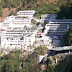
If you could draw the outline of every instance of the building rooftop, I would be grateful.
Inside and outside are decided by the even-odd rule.
[[[36,30],[38,28],[27,28],[27,30]]]
[[[71,49],[72,51],[72,47],[70,46],[65,46],[63,47],[56,47],[51,49],[51,50],[58,51],[66,50],[70,50]]]

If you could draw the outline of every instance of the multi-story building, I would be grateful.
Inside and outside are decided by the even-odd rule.
[[[15,29],[11,28],[10,29],[4,30],[1,35],[1,46],[7,48],[27,48],[33,45],[34,41],[35,41],[35,37],[36,29],[32,28],[24,29],[22,28],[18,29],[20,28]]]
[[[35,12],[34,10],[27,10],[23,11],[19,11],[17,14],[18,17],[33,17],[33,16]]]
[[[37,33],[35,28],[32,28],[33,24],[31,22],[31,16],[32,18],[35,12],[34,10],[28,10],[26,11],[19,11],[17,14],[17,16],[12,15],[7,17],[1,24],[2,24],[0,32],[1,32],[1,46],[7,48],[22,48],[20,47],[24,48],[28,48],[28,47],[33,45],[33,43],[35,40],[35,33]]]
[[[51,20],[52,20],[56,19],[57,15],[55,14],[42,14],[41,16],[40,23],[42,23],[43,24],[45,20],[48,24]]]
[[[53,20],[50,20],[52,21],[48,23],[50,24],[46,24],[45,28],[44,33],[49,36],[61,36],[65,35],[65,31],[68,31],[69,27],[69,24],[72,24],[72,20],[68,19],[57,19]]]
[[[0,33],[1,31],[1,46],[7,48],[22,48],[20,47],[25,48],[27,48],[33,45],[34,41],[35,41],[35,37],[42,37],[41,43],[40,46],[49,46],[53,43],[54,45],[59,46],[59,44],[60,42],[58,37],[52,37],[55,36],[64,36],[65,34],[65,30],[66,32],[69,28],[69,24],[70,26],[72,23],[72,19],[56,19],[56,16],[58,15],[54,14],[45,14],[41,15],[40,23],[44,23],[45,20],[47,23],[45,27],[44,33],[36,31],[39,29],[43,27],[41,27],[37,28],[37,30],[32,28],[32,27],[35,25],[31,24],[31,20],[32,18],[35,19],[33,16],[35,12],[34,10],[27,10],[25,11],[19,11],[17,14],[17,16],[13,16],[12,14],[12,16],[8,16],[1,24],[2,24],[0,28],[1,28]],[[42,36],[43,33],[45,36]]]
[[[32,27],[31,20],[30,18],[23,18],[15,16],[13,16],[13,15],[8,17],[2,22],[2,26],[5,27],[15,27],[13,28],[18,27],[22,27],[22,28],[26,26],[27,27],[31,28]]]

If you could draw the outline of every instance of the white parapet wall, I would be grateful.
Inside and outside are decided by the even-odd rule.
[[[43,55],[39,55],[38,58],[38,63],[40,63],[43,59],[45,56]]]
[[[24,11],[19,11],[17,14],[17,16],[22,17],[33,17],[33,16],[35,12],[34,10],[26,10]]]

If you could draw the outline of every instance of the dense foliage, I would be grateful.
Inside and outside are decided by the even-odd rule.
[[[47,48],[44,46],[40,46],[36,48],[34,49],[36,50],[34,50],[37,55],[43,55],[47,53]]]
[[[68,32],[67,30],[65,37],[64,35],[65,45],[72,45],[72,25],[69,30]]]
[[[36,20],[32,19],[31,22],[33,24],[37,24]]]
[[[12,52],[8,55],[6,55],[2,57],[1,56],[0,63],[0,72],[20,72],[20,65],[19,52],[18,51],[14,52],[16,53]]]
[[[58,14],[58,17],[56,18],[63,18],[61,17],[68,18],[72,18],[72,0],[0,0],[0,6],[3,8],[7,8],[11,9],[12,8],[16,8],[16,11],[22,10],[26,10],[30,9],[28,10],[32,9],[36,10],[36,14],[48,14],[46,13],[56,14],[54,13]],[[1,15],[0,16],[2,16],[2,11],[0,8],[0,13]]]
[[[46,62],[47,66],[47,71],[45,72],[72,72],[72,55],[66,56],[62,55],[61,58],[57,58],[60,60],[55,64],[53,64],[53,59],[51,62],[51,58],[49,62]],[[59,56],[58,56],[56,57],[61,57]],[[64,56],[64,60],[63,58]],[[54,56],[54,58],[55,58],[55,57]],[[61,59],[62,59],[62,60],[61,61]]]
[[[39,56],[33,55],[28,55],[26,58],[24,55],[24,58],[19,55],[21,55],[19,51],[15,51],[17,52],[13,52],[9,53],[11,54],[5,55],[2,57],[0,57],[0,72],[40,72],[40,71],[38,63],[38,58],[37,57]]]
[[[65,58],[61,61],[60,61],[58,65],[57,64],[54,72],[72,72],[72,55],[68,55],[70,56],[66,56],[66,58]]]
[[[14,52],[10,52],[10,54],[2,56],[1,58],[0,56],[0,72],[71,72],[72,70],[72,55],[70,56],[53,56],[47,57],[47,59],[40,63],[38,63],[38,55],[34,54],[29,55],[27,56],[21,57],[21,53],[18,51]],[[57,57],[58,61],[56,64],[55,60]],[[36,51],[38,51],[37,49]]]
[[[8,8],[6,7],[10,8],[13,7],[11,8],[15,8],[20,5],[20,0],[1,0],[0,5],[2,8]]]

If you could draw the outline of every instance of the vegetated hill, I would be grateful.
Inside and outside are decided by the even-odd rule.
[[[12,51],[8,54],[0,57],[0,72],[72,72],[72,55],[61,55],[61,54],[53,56],[47,57],[44,59],[43,60],[41,63],[38,63],[38,55],[36,54],[40,53],[44,54],[45,53],[42,49],[42,52],[38,52],[35,54],[30,54],[30,55],[24,52],[23,53],[19,51]],[[35,52],[38,51],[36,48]]]
[[[8,15],[16,10],[16,8],[14,8],[10,10],[7,8],[3,8],[2,10],[3,14],[1,18],[0,16],[0,22],[2,22]]]
[[[47,63],[46,61],[47,67],[47,68],[46,72],[72,72],[72,55],[58,55],[54,56],[51,56],[49,57]]]
[[[20,10],[29,10],[33,9],[36,10],[36,14],[45,14],[49,13],[53,14],[57,13],[58,14],[58,18],[66,17],[67,18],[72,18],[72,14],[71,16],[72,12],[72,0],[0,0],[0,15],[2,18],[3,20],[5,16],[6,17],[8,15],[15,14],[17,13],[15,12],[18,12]],[[12,9],[15,8],[17,9],[15,11],[14,9],[15,13],[13,12],[10,14],[11,9]],[[8,13],[4,12],[4,8],[6,10],[7,8],[7,12]]]
[[[64,37],[65,43],[65,45],[69,46],[70,45],[71,47],[72,43],[72,25],[69,29],[69,31],[66,31],[66,33]]]
[[[58,70],[55,72],[72,72],[72,55],[67,56],[64,60],[62,60],[59,64],[59,66],[58,64],[56,69]]]

